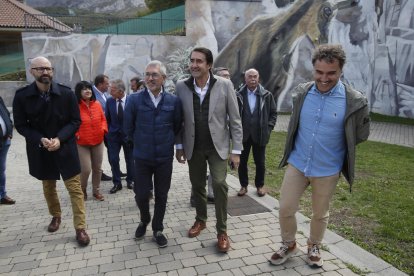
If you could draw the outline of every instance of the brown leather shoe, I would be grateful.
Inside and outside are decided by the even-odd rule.
[[[217,235],[218,240],[217,247],[219,251],[225,253],[229,250],[230,246],[230,242],[228,237],[226,233],[222,233]]]
[[[56,232],[58,230],[61,223],[61,217],[53,217],[48,227],[48,232]]]
[[[259,187],[261,188],[257,188],[257,194],[259,197],[263,197],[266,193],[264,189],[262,188],[264,187]]]
[[[206,228],[206,223],[202,221],[195,221],[194,225],[191,228],[188,232],[188,236],[191,238],[198,236],[202,230]]]
[[[82,191],[84,195],[84,199],[86,202],[87,198],[87,194],[86,189],[82,189]]]
[[[240,191],[238,192],[238,196],[243,196],[248,192],[247,187],[241,187]]]
[[[88,235],[85,230],[86,229],[76,229],[76,239],[79,245],[82,246],[87,246],[89,244],[90,240],[89,236]]]
[[[96,200],[100,201],[104,201],[104,196],[102,194],[98,193],[93,195]]]
[[[3,197],[5,198],[1,198],[0,203],[1,204],[7,205],[11,205],[15,204],[16,201],[11,198],[7,196]]]

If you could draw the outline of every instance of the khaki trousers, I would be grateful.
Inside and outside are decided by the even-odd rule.
[[[280,224],[282,241],[285,243],[290,244],[295,241],[295,235],[297,231],[297,224],[295,214],[298,209],[301,196],[309,185],[312,187],[312,210],[313,212],[310,225],[310,236],[308,240],[308,244],[321,244],[329,219],[329,205],[339,179],[339,173],[331,176],[323,177],[305,177],[303,173],[291,165],[289,164],[287,167],[282,184],[280,199],[279,220]]]
[[[227,210],[228,190],[228,186],[226,182],[227,170],[227,160],[222,160],[215,149],[209,150],[194,150],[190,161],[188,159],[190,181],[192,185],[192,190],[195,202],[196,210],[196,220],[207,222],[207,205],[206,184],[207,162],[209,167],[215,201],[216,229],[218,234],[225,233],[227,230]]]
[[[73,216],[73,221],[75,229],[86,229],[85,213],[84,196],[81,188],[80,181],[80,175],[78,174],[71,178],[67,179],[64,183],[69,193],[72,206]],[[56,189],[56,180],[42,180],[44,195],[48,206],[49,212],[53,217],[61,217],[61,209],[59,200],[58,195]]]
[[[103,154],[104,148],[104,143],[99,144],[94,146],[87,146],[77,145],[80,162],[81,168],[81,172],[80,179],[82,188],[85,192],[86,190],[90,173],[92,172],[92,190],[93,194],[100,194],[100,186],[102,171]]]

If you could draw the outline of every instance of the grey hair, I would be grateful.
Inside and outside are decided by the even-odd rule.
[[[112,81],[111,82],[117,89],[123,91],[123,93],[126,89],[126,87],[123,81],[124,80],[118,79]]]
[[[167,71],[166,67],[161,61],[157,60],[153,60],[149,62],[146,66],[146,68],[153,66],[158,66],[160,71],[161,75],[166,76],[167,76]]]

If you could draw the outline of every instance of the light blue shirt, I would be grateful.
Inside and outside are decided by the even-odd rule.
[[[148,89],[148,92],[151,99],[154,104],[154,105],[156,109],[158,105],[162,98],[163,88],[161,88],[161,90],[157,97],[155,97],[153,93]]]
[[[339,173],[343,165],[346,148],[344,126],[344,121],[346,109],[346,103],[345,88],[342,82],[338,80],[338,84],[329,91],[323,94],[318,91],[315,84],[310,90],[306,96],[300,113],[299,126],[293,150],[289,157],[288,162],[303,173],[308,177],[319,177],[330,176]]]
[[[256,88],[254,91],[252,91],[247,88],[247,91],[248,101],[251,113],[255,112],[254,111],[255,105],[256,107],[256,99],[257,99],[256,95],[257,87]]]

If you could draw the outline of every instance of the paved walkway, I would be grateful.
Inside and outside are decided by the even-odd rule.
[[[106,198],[105,202],[98,202],[91,199],[86,200],[88,231],[92,238],[90,246],[81,249],[76,244],[68,195],[62,183],[59,183],[59,194],[61,199],[63,214],[61,229],[53,234],[46,232],[50,218],[43,196],[40,182],[29,176],[23,138],[16,132],[8,155],[7,176],[7,189],[10,196],[17,200],[17,204],[13,206],[0,205],[0,275],[184,275],[344,275],[354,275],[347,265],[349,264],[373,275],[405,275],[392,266],[332,232],[328,230],[325,237],[326,251],[322,252],[325,262],[323,268],[315,269],[309,268],[305,261],[306,239],[309,227],[309,219],[298,214],[299,231],[297,236],[301,251],[282,266],[274,266],[269,264],[268,260],[273,252],[277,249],[281,240],[277,214],[278,201],[268,195],[261,199],[252,193],[248,193],[252,198],[272,210],[272,212],[228,218],[228,233],[231,239],[232,249],[226,254],[217,253],[215,247],[216,237],[213,205],[209,205],[208,211],[210,216],[207,227],[199,237],[191,239],[187,237],[187,231],[194,221],[195,210],[189,206],[190,188],[187,166],[175,163],[172,183],[165,221],[165,231],[169,240],[169,247],[160,250],[151,239],[151,231],[148,231],[144,240],[136,241],[132,239],[139,220],[138,212],[131,190],[124,189],[115,195],[110,195],[111,182],[103,182],[101,186]],[[236,195],[239,185],[236,178],[229,174],[228,179],[230,196]],[[411,138],[398,140],[413,146],[413,129],[409,128],[407,132]],[[277,129],[287,124],[288,116],[280,116]],[[109,171],[109,164],[105,161],[105,172]],[[383,132],[378,137],[392,136]],[[396,129],[404,129],[401,125]]]

